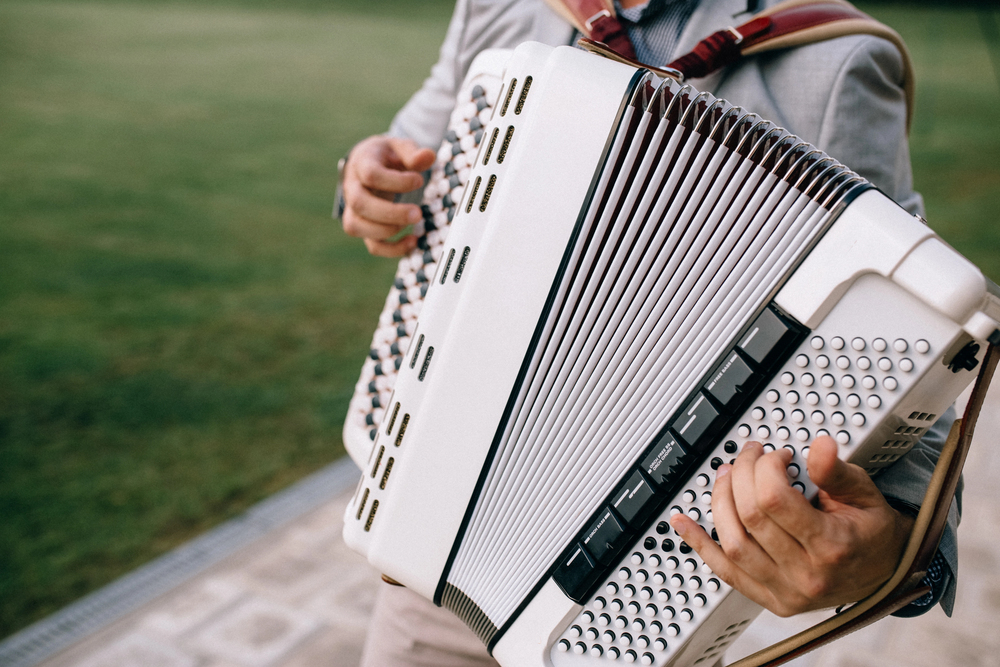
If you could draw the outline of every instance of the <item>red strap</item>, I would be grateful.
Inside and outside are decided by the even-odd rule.
[[[625,28],[617,18],[609,14],[605,14],[591,23],[591,34],[586,36],[596,41],[604,43],[615,52],[627,58],[636,59],[634,48]]]
[[[687,78],[699,78],[737,61],[746,50],[777,38],[828,23],[852,19],[871,19],[847,3],[821,2],[801,4],[764,13],[737,27],[718,31],[703,40],[689,53],[672,62],[667,66],[679,70]]]
[[[626,30],[616,16],[613,2],[609,0],[546,0],[547,4],[554,10],[561,15],[586,38],[601,43],[619,55],[630,60],[636,60],[635,50]]]

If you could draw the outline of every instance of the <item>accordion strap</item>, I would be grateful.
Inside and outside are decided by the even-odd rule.
[[[755,667],[780,665],[883,618],[927,593],[930,589],[921,583],[937,549],[946,524],[948,514],[971,443],[976,422],[999,357],[996,346],[990,344],[962,418],[954,423],[936,466],[905,550],[894,574],[877,592],[840,613],[800,633],[734,663],[728,667]]]
[[[896,31],[862,12],[845,0],[785,0],[757,14],[748,22],[713,33],[697,44],[693,50],[670,63],[667,67],[678,70],[687,78],[701,78],[746,56],[773,50],[788,48],[855,34],[868,34],[886,39],[895,45],[903,59],[903,85],[907,108],[907,131],[912,119],[914,84],[912,62],[906,45]]]
[[[636,57],[633,45],[625,28],[617,18],[613,0],[545,0],[549,6],[572,25],[586,38],[605,45],[616,54],[628,60],[635,61]]]

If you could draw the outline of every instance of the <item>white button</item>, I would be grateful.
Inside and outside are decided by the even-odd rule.
[[[851,418],[851,421],[854,426],[860,427],[865,425],[866,421],[865,416],[861,413],[854,413]]]
[[[848,369],[850,366],[850,359],[845,356],[839,356],[836,361],[836,364],[839,369],[844,370]]]
[[[801,383],[805,386],[811,386],[814,384],[815,380],[813,375],[809,373],[804,373],[800,379]]]
[[[707,474],[702,473],[696,478],[695,482],[698,486],[703,487],[707,486],[710,480]]]
[[[870,376],[865,376],[862,380],[862,386],[866,389],[872,389],[876,386],[877,382],[876,382],[875,378],[869,375]]]
[[[849,443],[851,439],[850,435],[847,431],[843,431],[843,430],[838,432],[835,438],[837,442],[841,445],[845,445]]]
[[[558,644],[558,650],[561,652],[567,652],[570,647],[570,643],[567,639],[562,639]]]
[[[631,572],[626,568],[621,568],[618,573],[618,578],[621,580],[627,580],[631,576]]]
[[[788,440],[790,437],[790,431],[786,426],[782,426],[776,429],[776,438],[783,440]]]
[[[635,588],[632,584],[628,584],[623,587],[622,593],[624,597],[632,597],[635,593]]]
[[[796,409],[797,410],[793,410],[790,416],[791,421],[798,424],[803,422],[805,418],[804,411]]]
[[[896,339],[893,343],[893,349],[899,353],[903,353],[907,351],[908,347],[907,342],[903,339]]]
[[[627,625],[627,619],[623,616],[618,616],[615,620],[614,624],[616,628],[620,629],[624,629]]]
[[[819,355],[816,359],[816,365],[820,368],[824,369],[829,367],[830,363],[830,359],[825,355]]]
[[[834,425],[841,426],[845,423],[846,419],[844,413],[837,411],[839,412],[834,412],[831,416],[831,421]]]
[[[635,601],[631,601],[627,606],[628,611],[632,614],[638,614],[641,608],[639,603]]]
[[[678,587],[684,585],[684,578],[679,574],[674,574],[671,578],[671,584]]]
[[[640,661],[643,666],[647,667],[653,664],[655,658],[651,654],[647,653],[643,653]]]
[[[686,559],[684,563],[683,568],[686,572],[694,572],[697,568],[697,562],[693,559]]]
[[[611,601],[611,607],[614,611],[619,612],[623,610],[623,604],[622,600],[616,598]]]
[[[613,595],[617,593],[619,589],[617,585],[613,582],[609,582],[605,587],[605,591],[609,594]]]
[[[585,634],[586,634],[587,639],[593,641],[597,639],[599,635],[598,631],[594,628],[588,628]]]
[[[623,658],[626,663],[634,663],[637,658],[635,652],[631,650],[627,650],[624,655]]]
[[[643,587],[639,593],[639,597],[644,600],[648,600],[652,598],[653,592],[651,588],[647,587]]]
[[[650,623],[650,631],[656,634],[662,633],[663,628],[662,624],[658,621],[655,620]]]
[[[641,569],[636,572],[635,577],[638,582],[642,583],[648,580],[648,573],[644,570]]]
[[[679,564],[678,558],[674,557],[669,557],[666,561],[664,565],[665,568],[672,570],[677,568]]]
[[[897,389],[898,385],[897,381],[894,377],[888,376],[883,381],[883,386],[888,390],[893,391]]]
[[[845,342],[843,338],[837,336],[831,339],[831,347],[836,350],[842,350],[845,346]]]
[[[661,651],[665,651],[668,647],[667,641],[663,638],[659,638],[654,641],[654,645],[657,650]]]
[[[851,341],[851,345],[853,349],[857,351],[861,351],[865,349],[866,344],[864,340],[860,337],[856,337]]]
[[[681,620],[689,622],[693,620],[694,616],[693,612],[689,609],[685,608],[680,612],[680,616]]]
[[[707,581],[706,587],[709,591],[713,592],[717,592],[720,588],[720,582],[714,578]]]
[[[702,563],[699,569],[702,573],[708,574],[712,574],[712,570],[710,566],[706,563]]]
[[[682,499],[686,502],[691,503],[695,502],[696,498],[696,495],[694,491],[690,489],[686,489],[682,495]]]
[[[799,441],[805,442],[810,439],[810,434],[808,430],[803,428],[796,431],[796,436]]]
[[[805,485],[801,482],[797,481],[792,483],[792,488],[800,492],[800,493],[804,493],[805,491]]]
[[[800,399],[798,392],[794,391],[788,391],[785,398],[786,402],[793,405],[798,403]]]
[[[840,402],[840,398],[838,394],[834,393],[829,393],[826,397],[826,403],[831,406],[837,406]]]
[[[570,628],[569,634],[573,637],[577,638],[582,635],[582,630],[579,625],[575,625]]]
[[[655,617],[658,611],[656,605],[647,605],[644,609],[644,614],[648,617]]]
[[[886,357],[883,357],[878,360],[878,365],[879,369],[886,372],[892,370],[892,363],[890,359]]]
[[[762,448],[765,453],[768,453],[774,451],[775,449],[774,445],[770,443],[765,443]]]
[[[814,411],[811,415],[811,421],[816,424],[822,424],[825,420],[825,416],[823,412],[819,411]]]
[[[872,341],[872,346],[876,351],[881,352],[887,349],[887,344],[885,340],[881,338],[877,338]]]
[[[609,625],[611,620],[609,614],[602,614],[597,618],[597,623],[601,626],[605,627]]]
[[[660,556],[656,554],[649,555],[649,562],[652,567],[659,567],[662,562]]]
[[[866,403],[870,408],[877,409],[881,407],[881,400],[879,396],[875,395],[870,395],[867,399]]]
[[[904,358],[899,361],[899,367],[902,371],[907,372],[911,372],[914,367],[913,361],[908,358]]]
[[[656,599],[661,602],[665,602],[670,599],[669,592],[665,589],[660,589],[656,595]]]
[[[699,509],[693,507],[688,509],[687,514],[690,517],[694,520],[697,521],[701,519],[701,513]]]
[[[763,420],[766,414],[763,408],[758,406],[753,408],[751,412],[752,418],[756,420]]]
[[[814,406],[819,404],[820,400],[819,394],[815,392],[809,392],[806,396],[806,403],[810,405]]]
[[[617,660],[620,656],[620,651],[615,647],[610,647],[608,650],[608,658],[611,660]]]
[[[786,470],[789,476],[793,479],[797,478],[801,471],[800,467],[795,463],[789,465]]]
[[[593,604],[595,608],[599,610],[604,609],[606,605],[606,600],[602,597],[597,597]]]
[[[701,501],[706,504],[710,504],[712,496],[711,492],[704,492],[701,497]]]
[[[632,555],[630,560],[633,565],[640,565],[643,561],[643,557],[641,553],[636,552]]]
[[[758,437],[762,439],[766,439],[770,437],[770,429],[766,426],[762,425],[758,427],[757,432]]]
[[[696,590],[700,589],[701,585],[701,580],[697,577],[691,577],[688,582],[688,588],[691,590]]]
[[[774,389],[770,389],[766,394],[766,401],[773,403],[777,402],[780,398],[780,393]]]
[[[844,375],[841,382],[843,386],[849,389],[854,387],[856,384],[855,378],[851,375]]]
[[[599,645],[594,645],[590,650],[590,655],[594,657],[601,657],[603,654],[603,648]]]
[[[665,582],[666,578],[664,573],[658,571],[654,573],[652,579],[655,584],[661,585]]]
[[[749,425],[745,424],[741,424],[737,429],[738,435],[742,438],[750,438],[752,431]]]
[[[781,375],[780,381],[785,385],[791,385],[794,381],[794,376],[791,372],[786,372]]]
[[[832,388],[835,383],[835,379],[832,375],[828,374],[824,374],[821,378],[820,383],[822,387],[828,388]]]
[[[803,368],[807,367],[809,363],[809,357],[803,354],[801,354],[796,357],[795,362],[798,367]]]
[[[661,616],[668,620],[674,619],[675,615],[675,610],[671,607],[667,606],[662,609]],[[670,634],[670,629],[668,626],[667,633]],[[675,637],[676,635],[670,635]]]
[[[666,634],[671,637],[675,637],[679,634],[680,628],[675,624],[670,624],[666,630]]]
[[[593,622],[594,618],[594,614],[588,610],[589,611],[585,611],[582,615],[582,618],[588,623]]]
[[[579,642],[574,645],[573,650],[574,654],[581,655],[586,651],[586,645],[581,642]]]
[[[862,370],[869,370],[872,364],[870,359],[866,356],[858,357],[857,364],[858,368]]]
[[[914,346],[917,352],[921,354],[925,354],[929,352],[930,348],[928,341],[920,339],[915,342]]]
[[[812,349],[818,350],[822,349],[824,345],[824,341],[822,337],[814,336],[810,342]]]

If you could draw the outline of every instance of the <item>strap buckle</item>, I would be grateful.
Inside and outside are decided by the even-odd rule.
[[[588,32],[593,32],[593,24],[598,20],[602,18],[609,18],[612,16],[609,10],[603,9],[585,21],[584,24],[585,27]]]
[[[735,40],[735,45],[738,45],[742,43],[745,37],[734,27],[729,27],[725,29],[734,36]]]

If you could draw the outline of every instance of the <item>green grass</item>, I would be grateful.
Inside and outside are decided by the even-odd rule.
[[[428,71],[445,31],[451,2],[294,0],[278,9],[263,0],[219,0],[198,4],[149,0],[33,2],[0,0],[0,637],[9,634],[234,514],[342,454],[338,431],[394,265],[370,258],[329,219],[337,158],[362,136],[380,131]],[[924,192],[932,225],[996,279],[1000,279],[1000,184],[997,82],[975,12],[877,5],[871,11],[899,29],[911,43],[918,69],[918,111],[912,137],[917,188]]]

